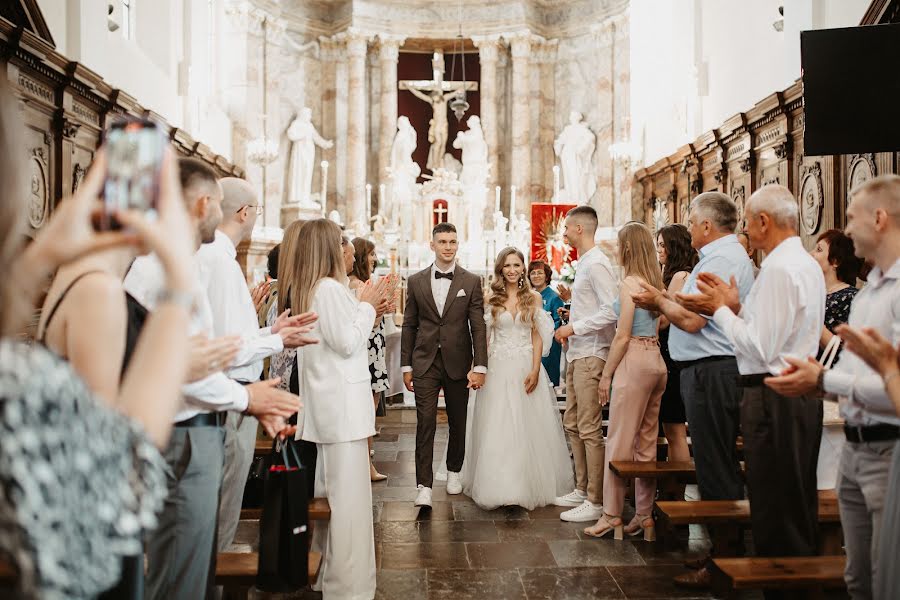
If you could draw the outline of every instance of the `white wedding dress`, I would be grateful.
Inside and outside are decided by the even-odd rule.
[[[544,368],[540,368],[539,383],[530,395],[525,392],[525,379],[532,367],[531,326],[503,311],[494,322],[488,309],[484,317],[488,327],[488,370],[484,386],[469,404],[467,425],[465,459],[461,474],[464,491],[482,508],[491,509],[507,505],[519,505],[529,510],[553,503],[554,498],[569,492],[574,487],[571,461],[553,389]],[[553,321],[546,312],[538,309],[534,317],[543,341],[543,354],[548,353],[553,332]]]

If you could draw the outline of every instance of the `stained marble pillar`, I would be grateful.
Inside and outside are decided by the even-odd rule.
[[[378,156],[378,183],[388,186],[388,168],[390,164],[392,142],[397,128],[398,108],[398,81],[397,68],[400,46],[405,42],[405,37],[401,36],[385,34],[379,34],[379,60],[381,73],[380,124],[380,136]],[[385,207],[379,207],[382,211]]]
[[[322,117],[319,131],[323,138],[336,141],[337,127],[336,114],[337,92],[336,88],[337,62],[342,51],[342,44],[333,37],[319,37],[320,46],[321,82],[321,113]],[[336,183],[337,159],[337,143],[329,149],[319,149],[320,155],[320,162],[325,159],[329,164],[326,186],[325,213],[337,208]],[[321,182],[319,187],[321,191]]]
[[[517,186],[517,196],[515,212],[528,214],[531,201],[531,155],[530,136],[531,132],[529,63],[531,52],[532,34],[527,31],[504,35],[510,44],[512,59],[512,109],[511,132],[512,140],[511,163],[511,184]]]
[[[348,72],[347,167],[348,210],[344,217],[346,225],[351,225],[365,221],[366,149],[366,104],[365,73],[368,38],[360,32],[349,29],[346,38],[348,61]]]
[[[479,86],[481,113],[480,118],[488,150],[488,159],[490,166],[489,190],[493,190],[500,180],[499,175],[499,158],[497,88],[497,69],[500,47],[500,36],[473,36],[473,42],[479,50],[481,77]]]
[[[616,16],[612,20],[612,44],[611,51],[612,57],[613,87],[612,91],[616,109],[613,115],[613,141],[629,140],[634,141],[630,128],[630,64],[629,23],[628,12]],[[614,209],[612,219],[614,225],[622,225],[633,218],[631,197],[634,165],[628,160],[614,165],[614,174],[613,183],[615,191]]]
[[[610,156],[609,147],[614,141],[613,134],[613,126],[618,108],[613,91],[614,83],[613,42],[615,31],[612,19],[608,19],[592,28],[592,32],[596,46],[596,62],[595,103],[600,109],[600,115],[610,115],[600,123],[592,124],[596,134],[596,147],[594,158],[597,176],[597,189],[592,206],[597,210],[600,226],[613,226],[615,196],[614,181],[615,164]]]
[[[555,137],[554,125],[555,121],[555,103],[554,67],[556,60],[558,41],[542,39],[532,44],[532,84],[536,91],[537,100],[531,108],[533,116],[532,122],[536,124],[537,130],[532,136],[532,186],[535,195],[532,201],[550,201],[553,193],[553,174],[552,169],[555,162],[555,154],[553,148]]]

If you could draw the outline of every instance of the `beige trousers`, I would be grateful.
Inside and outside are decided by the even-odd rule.
[[[599,402],[599,380],[606,362],[598,357],[587,357],[572,361],[568,364],[566,372],[566,408],[563,419],[564,428],[568,436],[574,459],[576,488],[586,493],[589,501],[596,504],[602,503],[605,444],[602,431],[601,408]]]

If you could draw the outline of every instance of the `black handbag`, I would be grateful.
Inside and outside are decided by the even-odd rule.
[[[279,443],[276,439],[272,454],[272,463],[266,473],[262,512],[260,520],[260,537],[258,567],[256,586],[259,590],[274,593],[293,592],[308,585],[308,555],[309,551],[307,473],[301,463],[293,440],[281,441],[281,452],[277,449]],[[283,460],[279,465],[278,457]]]

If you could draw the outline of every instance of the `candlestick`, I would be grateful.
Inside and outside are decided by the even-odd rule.
[[[385,205],[386,185],[381,183],[379,186],[379,207],[378,214],[385,215],[386,209]]]
[[[365,229],[368,231],[371,225],[372,209],[372,184],[367,183],[365,187],[366,195],[366,212]]]
[[[558,202],[559,193],[560,185],[560,169],[558,165],[554,165],[552,169],[553,173],[553,180],[554,190],[552,200],[554,203]]]
[[[500,186],[496,186],[495,189],[495,211],[493,212],[497,212],[500,211],[501,197],[501,190]]]
[[[508,227],[510,232],[514,231],[513,230],[513,226],[515,214],[516,198],[517,187],[514,184],[511,188],[511,194],[509,214],[509,220]]]
[[[320,164],[321,170],[321,192],[320,201],[323,218],[326,213],[327,187],[327,175],[329,164],[328,160],[322,160]]]

